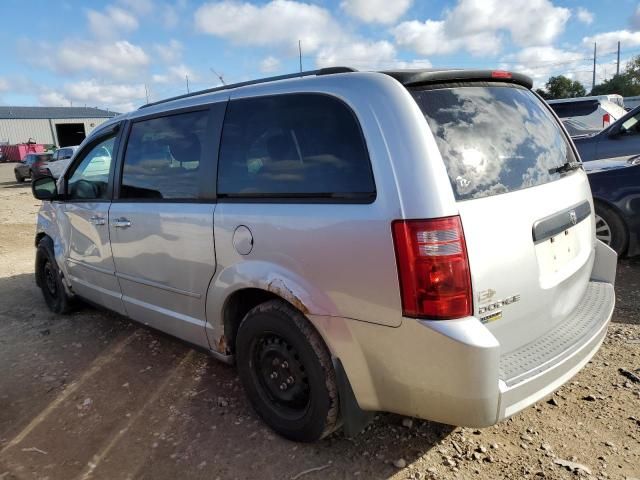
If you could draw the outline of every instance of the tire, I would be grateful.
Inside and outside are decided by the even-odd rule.
[[[41,289],[46,303],[49,309],[53,312],[59,314],[69,313],[72,309],[74,305],[73,298],[68,295],[62,281],[61,275],[56,262],[53,250],[53,241],[48,237],[44,237],[38,244],[36,255],[36,282]]]
[[[261,418],[276,432],[287,439],[303,442],[314,442],[328,435],[338,428],[339,402],[335,373],[330,355],[321,337],[305,317],[296,309],[282,301],[272,300],[255,307],[245,316],[238,330],[236,341],[236,359],[239,376],[251,404]]]
[[[19,183],[23,183],[25,180],[25,178],[21,176],[19,172],[18,171],[14,171],[14,174],[17,182]]]
[[[596,221],[596,237],[611,247],[621,257],[626,251],[628,240],[626,228],[624,223],[620,217],[613,209],[602,203],[596,203],[595,207]]]

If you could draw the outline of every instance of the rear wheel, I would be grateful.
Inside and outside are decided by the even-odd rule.
[[[609,207],[603,204],[597,203],[595,207],[596,233],[596,237],[604,243],[610,246],[619,256],[623,255],[626,250],[627,244],[627,235],[624,223],[617,213]]]
[[[257,413],[275,431],[286,438],[297,441],[310,442],[318,440],[334,431],[338,425],[339,404],[335,374],[329,353],[322,339],[306,318],[298,311],[283,301],[273,300],[257,306],[246,315],[239,328],[236,341],[236,348],[238,372],[248,397]]]
[[[14,174],[17,182],[19,183],[23,183],[25,180],[20,173],[16,170],[14,170]]]
[[[55,258],[53,250],[53,242],[49,237],[45,237],[39,242],[36,254],[36,278],[38,286],[41,288],[45,301],[49,309],[55,313],[62,314],[67,313],[72,310],[73,300],[66,292]]]

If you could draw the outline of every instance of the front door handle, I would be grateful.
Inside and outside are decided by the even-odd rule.
[[[131,226],[131,221],[126,218],[122,217],[120,217],[112,222],[112,225],[116,228],[127,228]]]
[[[105,220],[104,217],[98,216],[93,216],[91,217],[90,218],[90,222],[95,225],[103,225],[105,224]]]

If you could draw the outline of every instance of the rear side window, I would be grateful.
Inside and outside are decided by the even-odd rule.
[[[465,200],[505,193],[546,183],[561,177],[561,173],[552,173],[552,169],[574,160],[574,156],[556,120],[540,100],[529,90],[513,86],[472,86],[465,86],[411,91],[427,120],[443,158],[456,199]]]
[[[570,102],[554,103],[550,104],[551,108],[555,111],[559,118],[564,118],[578,116],[587,116],[595,112],[599,106],[599,102],[596,100],[591,100],[587,101]]]
[[[197,111],[139,121],[132,125],[124,159],[120,192],[120,198],[127,199],[158,200],[197,199],[199,192],[198,172],[201,160],[203,140],[206,132],[208,111]]]
[[[314,94],[289,94],[275,96],[234,100],[229,104],[223,127],[218,174],[218,195],[222,198],[277,198],[335,199],[339,201],[372,201],[375,197],[375,188],[369,159],[361,129],[353,112],[340,100],[326,95]]]

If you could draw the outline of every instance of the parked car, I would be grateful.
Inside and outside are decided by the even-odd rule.
[[[48,163],[52,158],[52,153],[32,153],[27,155],[21,162],[14,167],[14,173],[16,180],[21,183],[28,178],[34,179],[40,176],[49,175],[48,167]]]
[[[583,164],[588,175],[594,200],[597,238],[611,247],[621,256],[625,255],[632,256],[640,254],[640,159],[614,158],[590,161]]]
[[[69,164],[73,155],[78,148],[78,146],[69,146],[60,148],[54,152],[53,157],[48,166],[51,176],[56,179],[62,174]]]
[[[574,142],[579,151],[582,161],[586,162],[597,159],[618,158],[633,158],[640,155],[640,106],[636,108],[622,117],[607,128],[594,135],[589,135],[578,138],[574,138]]]
[[[551,107],[561,119],[578,119],[589,126],[589,128],[599,130],[605,128],[626,114],[622,97],[618,95],[603,95],[601,96],[582,97],[565,99],[549,100],[548,102]]]
[[[333,68],[226,86],[155,103],[102,124],[90,134],[57,184],[49,177],[32,182],[35,197],[44,200],[37,226],[36,280],[51,311],[67,312],[75,298],[83,298],[204,348],[223,361],[235,364],[250,402],[265,422],[281,435],[297,441],[314,441],[343,426],[349,435],[359,431],[377,410],[459,425],[488,426],[513,415],[558,388],[585,365],[601,345],[614,307],[615,252],[595,238],[591,188],[570,140],[547,105],[531,92],[531,78],[502,71],[437,70],[370,72]]]

